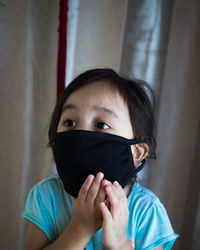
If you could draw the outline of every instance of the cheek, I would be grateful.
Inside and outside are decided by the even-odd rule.
[[[118,124],[119,125],[118,127],[119,135],[120,135],[128,139],[133,139],[134,137],[134,136],[131,124],[129,120],[124,120],[123,122]]]
[[[127,106],[121,101],[122,102],[118,104],[119,109],[118,107],[117,113],[119,118],[118,125],[117,123],[118,130],[121,135],[122,136],[128,139],[133,139],[134,137],[134,135],[133,130],[129,113]]]

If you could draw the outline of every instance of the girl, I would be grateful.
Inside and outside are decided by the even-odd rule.
[[[23,216],[29,221],[25,243],[25,249],[29,250],[44,249],[48,250],[99,249],[125,250],[132,249],[170,249],[178,235],[173,231],[165,209],[157,197],[149,190],[135,182],[136,174],[144,167],[146,157],[155,158],[155,142],[154,133],[155,125],[152,106],[146,92],[147,84],[141,81],[133,81],[122,78],[117,73],[110,69],[94,69],[86,72],[75,78],[62,94],[55,107],[51,120],[49,131],[49,144],[53,151],[58,172],[58,176],[46,179],[33,187],[28,196]]]

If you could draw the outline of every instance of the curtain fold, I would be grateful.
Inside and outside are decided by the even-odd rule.
[[[56,100],[56,69],[57,47],[58,9],[59,4],[58,0],[49,0],[47,5],[46,1],[34,0],[25,1],[25,0],[16,1],[6,0],[6,8],[0,7],[0,14],[1,18],[0,25],[0,53],[1,57],[0,64],[0,100],[1,126],[0,135],[1,139],[0,150],[0,163],[1,167],[0,184],[1,208],[0,219],[1,249],[11,250],[16,249],[22,250],[23,248],[25,222],[21,215],[27,195],[31,187],[46,176],[52,157],[50,150],[46,147],[47,141],[47,129],[50,116]]]
[[[165,1],[137,1],[129,1],[121,63],[121,73],[129,77],[140,78],[145,80],[150,83],[156,93],[157,105],[156,111],[158,124],[157,160],[145,169],[143,178],[150,189],[155,192],[164,204],[168,213],[175,231],[180,234],[180,238],[176,241],[174,249],[200,249],[199,233],[200,209],[199,205],[200,189],[199,178],[200,174],[199,163],[199,131],[200,101],[199,97],[200,89],[200,74],[199,69],[200,47],[200,32],[199,28],[200,18],[200,2],[197,0],[185,1],[187,0]]]
[[[47,133],[48,125],[51,114],[56,98],[56,68],[57,46],[58,9],[58,1],[49,1],[47,9],[45,2],[31,0],[28,5],[27,12],[28,21],[27,24],[27,32],[26,57],[25,77],[24,98],[24,137],[23,135],[24,142],[23,155],[21,183],[20,203],[21,203],[20,211],[23,211],[27,195],[33,185],[47,176],[48,169],[52,159],[52,155],[50,149],[47,148]],[[26,225],[24,219],[21,218],[19,228],[20,237],[19,238],[19,249],[22,249],[24,239],[25,227]]]
[[[165,1],[156,0],[152,1],[144,0],[138,0],[132,1],[128,1],[126,21],[124,33],[120,66],[120,73],[129,78],[143,79],[151,86],[155,94],[156,100],[155,112],[157,117],[159,111],[160,95],[162,87],[163,74],[165,69],[165,65],[171,20],[173,5],[173,0]],[[150,181],[150,169],[154,162],[148,162],[148,167],[143,169],[143,171],[138,175],[140,180],[141,181],[148,185]]]
[[[199,182],[195,184],[194,172],[197,177],[200,173],[199,164],[195,160],[198,156],[199,149],[198,138],[200,112],[200,101],[199,97],[200,89],[200,74],[199,69],[200,47],[200,32],[199,28],[200,18],[200,4],[199,0],[185,1],[176,0],[174,4],[173,14],[165,68],[161,98],[161,102],[158,120],[158,149],[159,157],[156,165],[152,172],[150,185],[153,190],[157,190],[160,196],[166,204],[170,215],[178,232],[181,236],[177,243],[177,249],[199,249],[191,246],[196,244],[193,237],[195,233],[195,219],[198,213],[198,203],[200,188]],[[161,178],[153,179],[157,173]]]
[[[137,0],[133,1],[129,0],[127,8],[127,14],[124,34],[121,58],[120,67],[120,73],[128,77],[142,79],[148,82],[154,90],[157,98],[160,93],[162,86],[162,81],[165,64],[166,55],[171,19],[173,4],[173,0],[164,1],[156,0],[152,1],[144,0]]]
[[[81,0],[72,1],[74,0],[69,0],[68,3],[68,8],[67,35],[67,48],[66,73],[66,78],[65,85],[67,86],[73,79],[73,70],[76,65],[74,64],[75,58],[76,47],[77,29],[78,25],[79,5],[79,1]]]

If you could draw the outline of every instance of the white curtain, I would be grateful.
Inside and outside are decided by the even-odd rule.
[[[121,62],[121,72],[125,75],[144,79],[151,84],[156,94],[157,104],[156,111],[158,123],[157,161],[149,166],[145,174],[146,185],[157,194],[165,205],[175,231],[180,234],[180,238],[176,242],[175,249],[200,249],[199,230],[200,226],[199,222],[200,214],[200,184],[198,180],[200,176],[199,161],[199,154],[200,146],[199,142],[200,90],[200,74],[199,70],[200,56],[200,32],[199,28],[200,18],[200,2],[197,0],[156,1],[140,0],[130,1],[128,9],[127,18]]]
[[[196,231],[200,226],[197,221],[200,211],[199,203],[200,193],[200,184],[199,179],[200,175],[199,150],[200,152],[199,141],[200,95],[200,73],[199,69],[200,57],[200,31],[199,27],[200,19],[200,2],[197,0],[186,1],[178,0],[174,2],[173,13],[163,79],[163,86],[160,98],[160,105],[158,121],[158,153],[159,157],[156,166],[152,170],[150,187],[155,190],[165,203],[176,229],[181,236],[177,243],[177,249],[200,249],[199,231]]]
[[[162,89],[162,81],[165,64],[171,19],[173,4],[172,0],[164,1],[156,0],[152,1],[142,0],[137,0],[133,1],[128,1],[126,20],[126,23],[124,33],[120,66],[120,73],[126,77],[145,80],[152,88],[155,94],[156,102],[155,110],[156,116],[158,115],[161,87]],[[142,172],[138,174],[139,179],[144,185],[148,186],[151,167],[156,162],[147,162],[148,166]]]
[[[0,218],[0,231],[1,239],[0,248],[4,250],[22,249],[24,226],[24,221],[21,216],[28,191],[38,181],[47,176],[47,172],[51,158],[51,152],[46,148],[47,140],[47,127],[52,109],[55,103],[56,93],[56,72],[57,50],[58,0],[41,1],[39,0],[24,0],[14,1],[9,0],[4,1],[6,8],[0,7],[0,105],[1,123],[0,136],[1,140],[0,147],[0,162],[1,167],[0,184],[1,209]]]

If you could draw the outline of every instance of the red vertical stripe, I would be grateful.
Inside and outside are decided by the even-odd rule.
[[[57,99],[63,91],[65,87],[65,83],[66,67],[66,57],[67,37],[67,28],[68,0],[60,0],[59,9],[59,16],[58,41],[58,49],[57,68]]]

